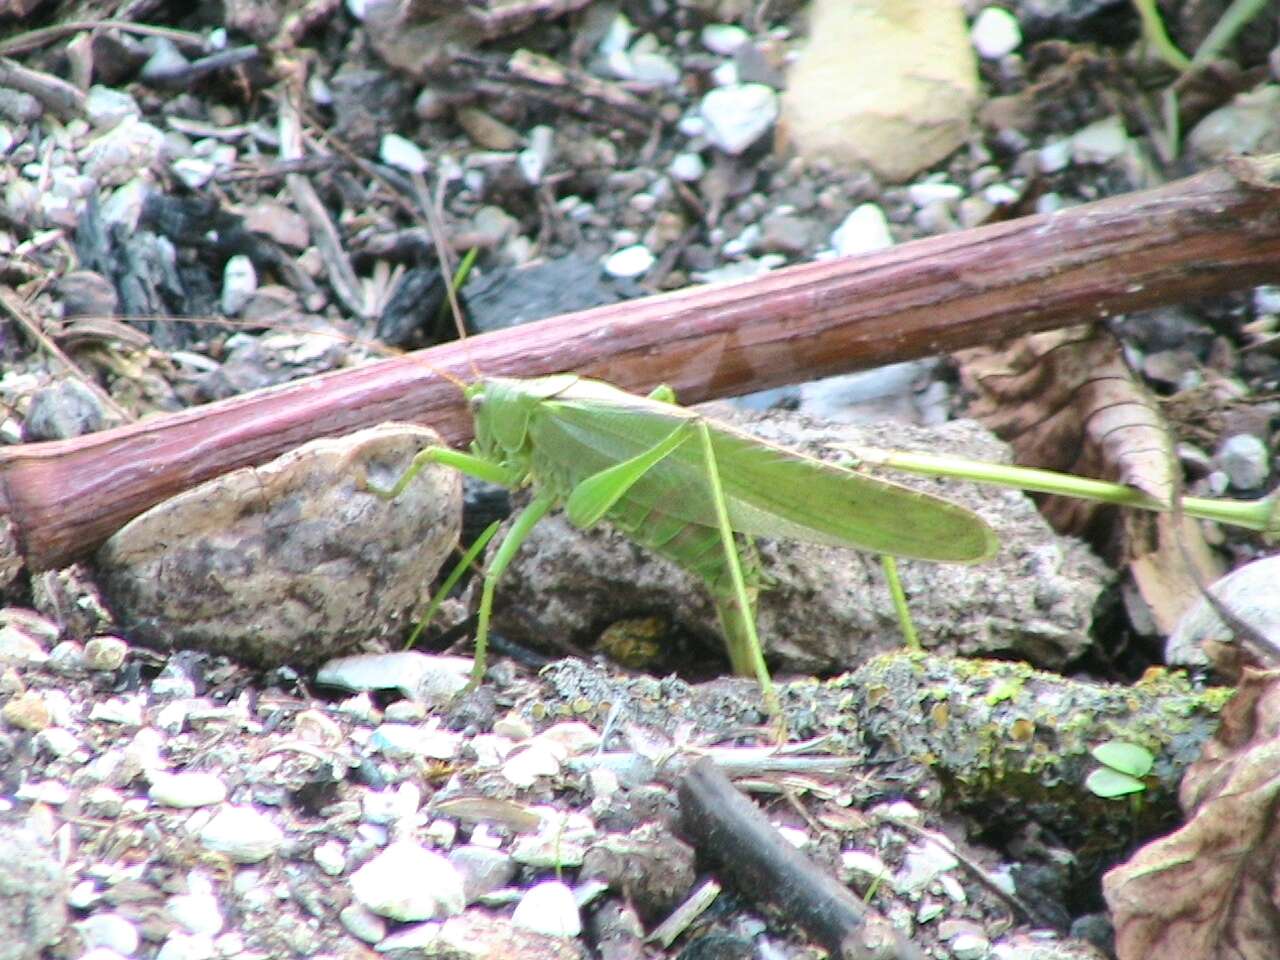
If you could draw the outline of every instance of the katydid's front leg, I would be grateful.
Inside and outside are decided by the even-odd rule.
[[[484,577],[475,640],[474,664],[468,689],[474,689],[482,681],[485,670],[488,631],[496,585],[519,549],[534,527],[555,505],[556,497],[548,491],[537,495],[519,514],[494,556]]]
[[[525,508],[507,535],[485,577],[479,613],[472,674],[468,690],[478,685],[485,671],[487,635],[496,583],[532,527],[544,516],[554,502],[554,498],[539,496]],[[411,465],[390,488],[381,487],[365,478],[364,485],[372,493],[387,500],[396,498],[427,465],[434,463],[444,464],[476,478],[511,488],[519,486],[523,478],[518,471],[487,459],[441,446],[432,446],[424,449],[416,455]]]
[[[414,458],[410,466],[390,488],[381,487],[365,478],[364,485],[371,492],[384,499],[391,500],[400,495],[420,472],[433,462],[449,466],[475,478],[510,488],[518,486],[522,478],[513,470],[502,464],[444,446],[430,446],[420,451]]]

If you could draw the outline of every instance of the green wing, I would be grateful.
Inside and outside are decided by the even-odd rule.
[[[688,410],[629,394],[597,381],[580,380],[539,405],[529,422],[535,472],[543,482],[552,483],[565,497],[580,480],[637,455],[666,439],[683,420],[702,420],[710,429],[731,523],[736,531],[748,535],[790,539],[936,561],[975,562],[991,557],[998,545],[993,532],[975,513],[940,498],[846,469],[758,439]],[[695,437],[671,453],[633,485],[624,499],[632,516],[638,505],[694,525],[715,526],[714,512],[705,480],[705,465]]]

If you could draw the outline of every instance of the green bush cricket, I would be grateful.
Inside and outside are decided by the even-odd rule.
[[[509,488],[532,487],[533,498],[517,516],[485,573],[478,615],[472,684],[483,678],[489,621],[497,582],[533,526],[559,503],[574,524],[585,529],[604,519],[635,541],[701,577],[715,603],[733,671],[757,677],[773,713],[776,700],[755,627],[754,602],[760,579],[750,542],[753,536],[783,538],[933,561],[972,563],[989,558],[998,546],[993,532],[978,515],[948,501],[774,445],[676,404],[670,390],[662,386],[645,398],[571,373],[527,379],[483,378],[463,389],[475,421],[475,437],[470,454],[443,447],[425,448],[390,489],[370,487],[379,496],[395,498],[428,463],[441,463]]]

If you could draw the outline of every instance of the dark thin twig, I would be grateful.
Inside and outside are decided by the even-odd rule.
[[[701,851],[720,864],[722,875],[747,897],[765,901],[800,925],[830,952],[843,960],[887,960],[890,956],[902,960],[923,960],[923,953],[898,932],[891,923],[787,842],[753,803],[738,791],[708,757],[695,762],[678,786],[683,834]]]

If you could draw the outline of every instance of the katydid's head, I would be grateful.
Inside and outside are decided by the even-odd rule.
[[[464,388],[474,419],[476,446],[482,453],[499,458],[522,450],[526,445],[530,419],[539,408],[582,381],[577,374],[555,374],[546,376],[529,378],[485,377]]]
[[[503,459],[504,455],[519,450],[525,443],[529,411],[517,387],[519,381],[502,378],[483,378],[465,387],[464,393],[473,416],[476,448],[484,455],[496,459]]]

